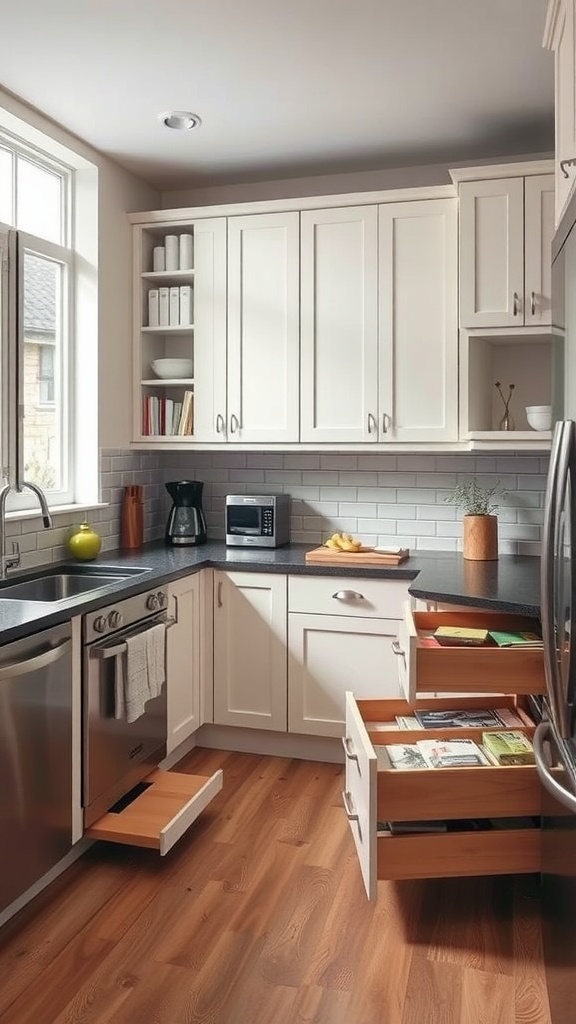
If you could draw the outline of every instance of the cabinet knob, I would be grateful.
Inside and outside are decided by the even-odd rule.
[[[333,599],[345,601],[346,600],[364,600],[364,595],[358,592],[351,590],[340,590],[333,594],[332,597]]]

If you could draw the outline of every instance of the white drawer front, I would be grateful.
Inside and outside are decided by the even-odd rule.
[[[344,805],[356,847],[365,888],[369,899],[377,899],[377,850],[376,827],[377,803],[377,759],[352,693],[348,691],[346,695],[346,734],[343,740],[346,758],[346,786],[343,796]]]
[[[350,577],[302,577],[290,576],[289,581],[289,611],[316,614],[401,619],[404,602],[408,599],[409,580],[379,580]]]

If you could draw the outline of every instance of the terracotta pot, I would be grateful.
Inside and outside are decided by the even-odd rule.
[[[493,515],[480,516],[470,515],[465,515],[463,519],[463,558],[471,560],[498,560],[498,544],[497,517]]]

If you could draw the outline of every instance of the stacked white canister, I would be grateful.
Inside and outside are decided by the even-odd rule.
[[[190,285],[153,288],[148,292],[148,323],[149,327],[178,326],[192,326],[192,289]],[[187,233],[179,235],[165,235],[164,245],[153,247],[153,272],[166,272],[193,270],[193,235]]]

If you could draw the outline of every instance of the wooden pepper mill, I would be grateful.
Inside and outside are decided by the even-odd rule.
[[[121,515],[120,546],[124,550],[133,550],[141,548],[143,541],[143,522],[142,485],[130,485],[124,488]]]

